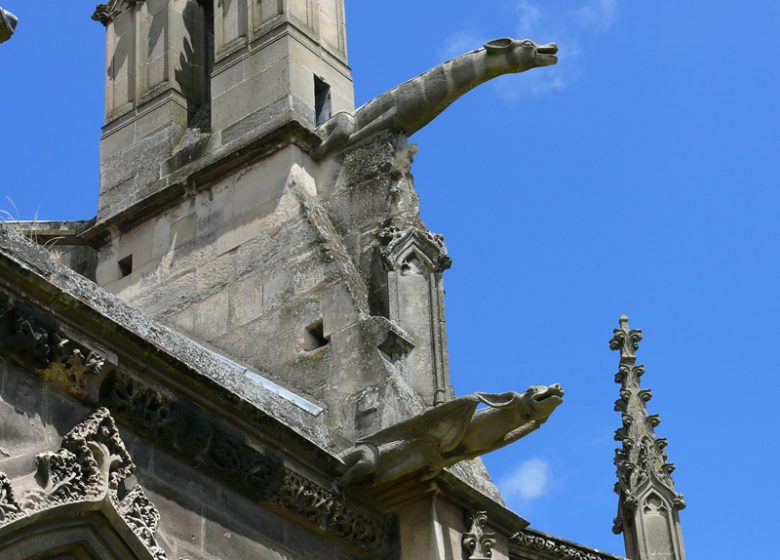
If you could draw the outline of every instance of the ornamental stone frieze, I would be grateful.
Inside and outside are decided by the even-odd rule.
[[[135,471],[135,465],[121,439],[113,419],[107,409],[101,407],[63,437],[60,450],[39,454],[35,459],[35,472],[12,481],[0,473],[0,544],[0,558],[6,545],[14,548],[16,541],[25,542],[25,532],[34,533],[36,524],[62,517],[64,524],[72,524],[73,520],[92,512],[101,512],[110,522],[124,524],[125,540],[131,535],[130,542],[125,543],[129,548],[138,550],[140,545],[147,553],[137,558],[167,560],[166,552],[157,544],[155,533],[161,516],[138,484],[126,489],[127,480]]]
[[[315,531],[345,542],[352,548],[366,552],[373,552],[381,546],[384,536],[384,519],[352,503],[342,495],[326,489],[321,485],[284,466],[281,458],[269,450],[260,450],[242,435],[220,425],[193,405],[120,369],[106,383],[103,396],[117,416],[139,433],[211,476],[229,484],[248,497],[272,508],[282,515]]]
[[[27,366],[39,375],[56,383],[75,396],[84,396],[90,378],[96,377],[107,371],[108,362],[106,353],[96,348],[91,348],[67,335],[57,323],[48,317],[26,309],[24,305],[10,305],[8,296],[0,291],[0,301],[6,301],[5,309],[0,312],[0,349],[22,366]]]
[[[596,551],[536,531],[525,530],[515,533],[510,539],[510,543],[521,550],[534,553],[542,553],[545,558],[569,560],[619,560],[619,557]]]

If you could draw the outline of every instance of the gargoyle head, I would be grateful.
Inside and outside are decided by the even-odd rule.
[[[509,67],[509,72],[521,72],[535,67],[552,65],[556,64],[558,60],[557,56],[558,48],[555,43],[539,45],[528,39],[499,38],[488,42],[484,46],[490,58],[502,58]]]
[[[533,386],[526,390],[525,394],[530,400],[534,409],[535,418],[542,422],[548,418],[555,408],[563,402],[563,398],[564,392],[560,384],[555,384],[548,386]]]
[[[540,423],[545,422],[555,408],[562,403],[564,392],[559,383],[548,386],[532,386],[522,393],[512,392],[500,394],[493,394],[477,393],[479,400],[490,407],[496,409],[514,410],[517,415],[525,421],[530,420],[535,420]]]

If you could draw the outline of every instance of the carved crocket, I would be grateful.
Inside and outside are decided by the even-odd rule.
[[[531,387],[523,393],[511,392],[496,394],[477,393],[458,398],[431,409],[420,415],[380,431],[357,442],[355,447],[344,453],[341,458],[345,465],[345,471],[337,483],[342,486],[369,480],[374,484],[389,482],[420,471],[427,477],[435,476],[438,471],[466,459],[472,459],[508,445],[539,428],[562,401],[563,391],[559,384]],[[477,411],[479,404],[485,404],[487,408]]]
[[[398,86],[363,105],[354,115],[343,112],[335,115],[316,130],[323,142],[315,152],[315,156],[322,157],[341,147],[360,141],[382,130],[393,130],[409,136],[427,125],[456,100],[479,85],[503,74],[522,72],[536,67],[554,65],[557,61],[557,48],[556,44],[538,45],[530,40],[518,40],[503,38],[488,42],[481,48],[444,63],[425,73]]]

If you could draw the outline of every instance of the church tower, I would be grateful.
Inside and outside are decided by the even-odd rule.
[[[344,0],[116,0],[98,7],[93,18],[107,26],[106,119],[101,146],[101,187],[97,222],[82,236],[98,249],[97,283],[133,306],[198,341],[218,355],[322,405],[331,426],[346,437],[375,430],[451,398],[443,304],[442,273],[450,264],[442,238],[428,231],[420,219],[410,168],[414,149],[398,131],[381,130],[361,144],[318,155],[321,125],[355,113],[353,87],[347,56]]]

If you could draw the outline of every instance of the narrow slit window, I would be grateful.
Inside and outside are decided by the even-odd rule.
[[[118,261],[119,268],[120,274],[120,278],[124,278],[128,276],[132,273],[133,267],[133,258],[131,254]]]
[[[315,120],[316,126],[320,126],[330,119],[332,115],[331,88],[322,78],[315,76],[314,79],[315,106]]]
[[[330,338],[324,335],[324,326],[321,318],[310,325],[305,330],[303,344],[303,350],[309,352],[325,346],[330,342]]]

